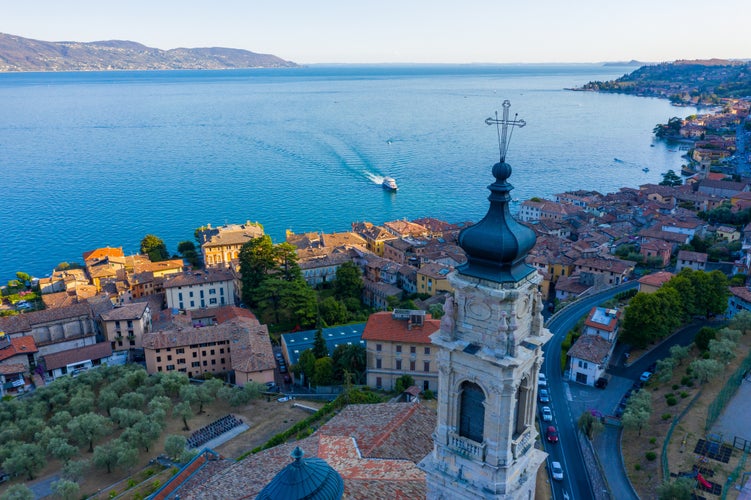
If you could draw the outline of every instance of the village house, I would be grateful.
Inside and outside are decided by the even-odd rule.
[[[661,272],[652,273],[639,278],[638,282],[639,284],[639,292],[648,293],[654,293],[665,283],[674,277],[673,273],[665,271],[659,271]]]
[[[751,312],[751,290],[747,287],[744,286],[740,287],[729,287],[730,295],[728,301],[728,308],[725,315],[729,318],[733,317],[738,313],[742,311],[747,311]]]
[[[582,335],[570,349],[567,354],[570,361],[569,379],[578,383],[593,386],[598,379],[603,376],[606,368],[614,345],[597,335]]]
[[[399,220],[395,221],[391,221],[383,223],[383,228],[390,233],[397,237],[404,238],[410,237],[415,238],[425,238],[429,235],[429,231],[422,225],[404,220]]]
[[[389,309],[389,299],[398,301],[402,297],[403,291],[398,286],[378,281],[373,281],[364,277],[363,282],[363,292],[362,299],[364,304],[377,310],[384,310]]]
[[[437,391],[438,368],[435,360],[436,352],[431,343],[430,336],[440,328],[440,321],[434,319],[423,311],[397,310],[374,313],[368,319],[361,338],[366,341],[367,361],[367,386],[393,390],[397,379],[403,375],[410,375],[421,389]]]
[[[609,342],[613,343],[617,338],[621,313],[619,310],[600,307],[593,307],[586,318],[582,332],[585,335],[598,335]]]
[[[109,362],[112,356],[112,350],[109,342],[101,342],[93,344],[86,345],[57,352],[51,353],[41,356],[40,363],[44,370],[46,380],[53,380],[66,375],[76,376],[80,373]],[[123,357],[121,364],[125,362]]]
[[[23,393],[33,385],[29,375],[32,368],[36,366],[35,355],[38,351],[32,336],[23,336],[12,338],[4,332],[0,331],[0,398],[9,395],[13,396]]]
[[[0,317],[0,331],[4,331],[9,337],[17,337],[25,335],[32,336],[40,354],[45,355],[53,353],[96,343],[98,330],[94,320],[94,314],[88,302],[63,307],[29,312],[18,316]]]
[[[708,254],[704,253],[685,250],[680,250],[678,253],[676,263],[676,273],[680,272],[682,269],[687,268],[697,271],[705,271],[708,258]]]
[[[167,305],[169,309],[188,310],[216,307],[235,304],[235,297],[234,276],[230,270],[220,269],[206,269],[201,271],[189,272],[171,276],[163,283]]]
[[[273,382],[276,365],[266,326],[259,323],[255,317],[239,316],[219,324],[207,326],[193,326],[190,318],[176,318],[174,326],[169,329],[143,334],[144,355],[148,374],[173,371],[186,373],[191,378],[207,373],[218,374],[233,371],[238,385],[242,385],[250,381],[260,383]]]
[[[352,231],[362,237],[366,242],[366,249],[378,256],[383,257],[384,253],[384,248],[385,242],[396,239],[399,237],[383,228],[367,222],[357,222],[352,224]]]
[[[142,349],[142,335],[151,331],[152,322],[151,311],[148,302],[138,302],[122,305],[104,313],[100,317],[105,340],[110,343],[112,351],[116,351],[132,349]]]
[[[417,271],[417,292],[434,296],[438,293],[445,292],[453,292],[453,289],[448,280],[448,275],[452,270],[450,267],[435,263],[425,263]]]
[[[657,267],[665,267],[669,265],[672,254],[673,246],[672,244],[663,240],[655,239],[647,239],[640,244],[640,252],[645,262],[650,262],[659,266]]]
[[[741,233],[733,227],[722,225],[716,228],[715,233],[718,239],[723,239],[729,242],[739,241],[741,237]]]
[[[592,258],[583,258],[575,261],[575,271],[583,275],[586,274],[601,276],[604,284],[610,286],[618,285],[626,281],[634,269],[634,263],[618,259]]]
[[[264,230],[260,224],[248,221],[244,224],[231,224],[213,228],[210,224],[197,230],[197,238],[200,243],[200,248],[202,259],[207,268],[224,268],[229,267],[230,262],[238,258],[242,245],[252,239],[264,236]]]
[[[427,229],[429,238],[441,238],[447,241],[456,242],[456,238],[454,236],[459,230],[459,225],[453,224],[431,217],[424,217],[422,218],[414,219],[412,222],[421,226]]]

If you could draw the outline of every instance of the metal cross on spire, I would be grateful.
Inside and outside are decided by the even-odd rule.
[[[509,116],[510,100],[504,100],[502,104],[503,110],[503,115],[502,119],[498,119],[498,111],[495,112],[495,118],[490,117],[485,120],[486,125],[491,125],[495,124],[497,128],[501,163],[505,161],[506,153],[510,139],[510,134],[507,138],[508,126],[512,127],[511,133],[513,133],[513,127],[523,128],[527,123],[522,119],[517,119],[518,114],[515,114],[513,120],[509,120]]]

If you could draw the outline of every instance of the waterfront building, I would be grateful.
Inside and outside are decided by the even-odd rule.
[[[199,240],[202,259],[207,268],[224,268],[229,267],[231,261],[237,259],[242,245],[254,238],[260,237],[264,235],[263,227],[259,224],[248,221],[244,224],[228,224],[220,227],[212,228],[210,224],[197,230],[197,239]]]

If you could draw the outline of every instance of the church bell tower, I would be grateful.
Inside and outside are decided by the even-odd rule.
[[[479,223],[464,229],[459,235],[459,244],[467,254],[468,261],[448,277],[455,291],[446,301],[440,330],[430,338],[438,348],[439,383],[438,392],[438,421],[434,436],[434,450],[419,465],[427,474],[427,498],[432,500],[477,499],[534,499],[536,473],[547,455],[534,447],[538,434],[535,427],[537,387],[537,375],[543,360],[541,348],[552,336],[543,326],[541,297],[538,288],[542,277],[523,261],[536,242],[535,232],[514,220],[509,211],[511,167],[505,162],[508,129],[525,125],[524,120],[508,119],[509,101],[503,101],[503,118],[488,118],[485,123],[497,126],[501,160],[491,168],[495,181],[488,187],[490,206],[486,215]]]

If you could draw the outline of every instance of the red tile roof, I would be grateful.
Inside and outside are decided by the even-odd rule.
[[[27,356],[26,355],[39,352],[32,336],[28,335],[17,337],[10,339],[10,345],[8,345],[4,342],[0,345],[7,345],[7,347],[1,348],[0,346],[0,361],[3,361],[19,355]]]
[[[52,370],[64,367],[70,364],[90,360],[95,361],[112,355],[112,349],[109,342],[103,342],[95,344],[49,354],[44,356],[45,366],[47,370]]]
[[[440,327],[440,321],[432,319],[429,314],[425,316],[424,325],[420,326],[414,325],[410,327],[407,320],[394,319],[391,311],[376,312],[369,317],[362,336],[362,340],[420,343],[431,344],[430,335],[436,332]]]
[[[100,248],[90,251],[83,253],[83,260],[86,262],[90,260],[101,260],[110,257],[124,257],[124,255],[122,247],[116,248],[106,247],[104,248]]]
[[[350,405],[324,425],[313,436],[291,443],[286,443],[250,456],[214,474],[203,483],[181,487],[180,495],[185,500],[254,498],[273,477],[291,462],[290,453],[295,446],[299,446],[307,457],[317,457],[323,459],[341,475],[345,483],[344,499],[407,499],[426,498],[425,474],[415,465],[431,452],[433,444],[431,435],[436,425],[436,413],[417,403],[383,403],[371,405]]]

